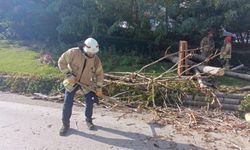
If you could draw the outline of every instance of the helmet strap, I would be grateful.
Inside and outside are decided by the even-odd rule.
[[[78,48],[82,51],[80,52],[84,53],[83,46],[79,45],[81,46],[78,46]]]
[[[91,57],[85,52],[84,51],[85,56],[87,56],[89,58],[95,58],[93,57],[95,56]]]

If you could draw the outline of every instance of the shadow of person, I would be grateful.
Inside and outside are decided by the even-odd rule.
[[[87,133],[74,129],[70,129],[67,136],[74,135],[76,135],[94,140],[99,142],[118,147],[122,148],[126,148],[136,150],[148,150],[163,149],[170,150],[175,149],[200,150],[204,150],[206,149],[187,144],[177,143],[173,141],[169,141],[162,139],[158,137],[154,137],[139,133],[131,132],[127,132],[119,130],[100,126],[96,126],[97,130],[101,132],[106,132],[105,136],[96,134]]]

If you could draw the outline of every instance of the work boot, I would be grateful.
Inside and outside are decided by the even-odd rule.
[[[69,126],[63,125],[60,130],[59,135],[61,136],[65,136],[69,128]]]
[[[93,124],[91,119],[86,119],[86,123],[89,130],[94,130],[95,128],[94,124]]]

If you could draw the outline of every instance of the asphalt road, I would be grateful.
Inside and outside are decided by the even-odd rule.
[[[140,115],[133,114],[127,115],[123,113],[115,112],[102,108],[98,107],[95,108],[94,117],[94,122],[98,128],[94,131],[89,131],[85,125],[83,113],[84,107],[78,107],[74,106],[74,110],[71,120],[71,127],[68,134],[64,137],[58,135],[61,124],[61,110],[62,104],[53,102],[33,100],[30,98],[25,96],[0,92],[0,150],[66,150],[70,149],[75,150],[131,150],[178,149],[212,149],[220,143],[212,145],[206,145],[201,139],[198,133],[194,133],[192,137],[180,135],[174,135],[175,131],[171,126],[162,128],[156,125],[148,123],[140,118]],[[222,145],[221,145],[220,149],[228,149]]]

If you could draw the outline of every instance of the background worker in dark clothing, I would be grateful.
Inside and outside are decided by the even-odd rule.
[[[207,58],[208,57],[214,54],[215,47],[215,43],[213,39],[214,34],[213,30],[209,29],[207,32],[207,35],[202,39],[200,43],[201,51],[201,55]]]

